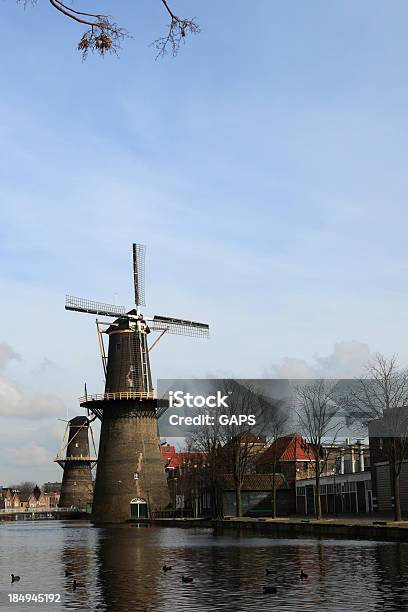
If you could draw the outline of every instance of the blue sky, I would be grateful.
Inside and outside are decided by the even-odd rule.
[[[398,353],[403,364],[408,362],[404,330],[408,299],[407,228],[407,39],[408,7],[404,1],[323,1],[295,2],[267,0],[210,2],[173,0],[177,14],[196,16],[203,33],[188,40],[178,57],[155,61],[150,42],[165,31],[166,19],[159,1],[85,3],[82,8],[102,7],[131,32],[119,59],[90,57],[84,64],[75,49],[82,30],[52,12],[45,1],[24,10],[11,0],[2,3],[0,131],[0,226],[1,330],[0,378],[0,482],[31,477],[42,481],[60,474],[48,461],[56,451],[64,425],[55,418],[76,413],[85,380],[90,391],[102,391],[102,377],[93,318],[63,311],[65,293],[131,306],[131,242],[147,244],[147,312],[209,321],[213,335],[209,342],[174,337],[165,339],[152,356],[154,375],[170,378],[227,374],[248,378],[283,374],[295,377],[306,374],[357,375],[371,352]]]

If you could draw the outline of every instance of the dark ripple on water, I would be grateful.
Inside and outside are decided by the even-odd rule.
[[[275,539],[231,532],[216,534],[206,529],[178,529],[132,526],[109,528],[92,528],[88,523],[46,521],[39,523],[24,522],[6,523],[0,526],[0,610],[49,610],[55,612],[65,610],[95,610],[119,612],[136,611],[199,612],[214,611],[256,611],[260,610],[306,612],[324,611],[335,612],[408,611],[408,544],[320,539]],[[8,593],[61,593],[61,605],[39,605],[8,604]],[[77,591],[72,591],[72,578],[65,578],[65,571],[73,572],[78,584]],[[277,595],[263,595],[263,586],[277,586]],[[11,572],[21,575],[21,582],[11,585],[9,576]],[[182,584],[181,575],[193,576],[193,584]],[[277,569],[277,575],[265,576],[266,567]],[[300,568],[307,572],[308,579],[299,580]],[[166,564],[174,568],[165,574],[161,567]]]

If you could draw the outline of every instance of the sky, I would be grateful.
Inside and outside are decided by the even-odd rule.
[[[167,20],[159,0],[77,3],[74,8],[110,12],[131,34],[118,57],[91,57],[84,63],[75,48],[83,30],[52,11],[46,1],[24,7],[9,0],[2,2],[0,129],[0,317],[0,485],[33,478],[40,483],[62,477],[60,468],[52,462],[63,436],[66,418],[80,413],[78,401],[86,381],[90,393],[104,390],[94,317],[64,311],[65,293],[132,307],[131,242],[146,244],[146,314],[171,315],[210,323],[211,340],[164,337],[152,354],[153,378],[358,376],[373,353],[398,354],[402,366],[408,363],[408,349],[404,333],[408,301],[407,216],[407,145],[408,83],[406,78],[408,5],[402,0],[343,0],[298,2],[278,0],[235,1],[172,0],[176,14],[197,17],[202,33],[189,39],[176,58],[157,59],[149,43],[165,32]]]

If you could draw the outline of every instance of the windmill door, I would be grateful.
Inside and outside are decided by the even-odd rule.
[[[136,498],[131,500],[130,506],[131,508],[131,518],[133,519],[144,518],[148,517],[147,507],[147,503],[144,499]]]

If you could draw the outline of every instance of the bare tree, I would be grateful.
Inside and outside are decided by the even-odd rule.
[[[370,437],[370,444],[379,449],[382,456],[388,460],[390,467],[391,482],[394,500],[394,520],[401,521],[400,482],[400,477],[403,462],[408,459],[408,370],[399,367],[396,355],[388,358],[378,353],[373,360],[367,365],[365,377],[356,381],[356,385],[344,400],[352,420],[369,427]]]
[[[117,24],[111,16],[100,13],[92,13],[76,10],[69,3],[65,3],[60,0],[47,0],[51,7],[60,14],[86,28],[78,44],[78,50],[82,53],[83,59],[87,58],[89,51],[98,53],[102,56],[108,53],[117,54],[124,39],[130,36],[128,32]],[[168,0],[159,0],[169,18],[167,34],[155,40],[152,44],[156,49],[158,58],[170,52],[175,57],[187,35],[200,33],[200,29],[194,18],[182,18],[176,15],[171,8]],[[39,0],[16,0],[25,5],[34,4]]]
[[[211,506],[213,517],[222,518],[222,475],[225,468],[223,460],[222,447],[222,439],[220,431],[220,425],[216,419],[213,424],[204,425],[194,429],[187,440],[187,447],[190,452],[195,452],[202,453],[205,457],[204,463],[200,465],[200,479],[202,488],[209,492],[211,499]],[[203,414],[210,416],[214,413],[212,409],[203,409]]]
[[[12,485],[9,487],[13,490],[17,490],[19,493],[27,495],[33,493],[34,489],[38,488],[38,486],[35,482],[29,481],[24,481],[18,484]]]
[[[178,465],[169,479],[173,484],[174,501],[176,502],[178,494],[183,498],[182,510],[191,510],[192,516],[197,519],[203,506],[203,498],[206,498],[210,490],[208,478],[208,458],[207,453],[197,449],[193,444],[191,439],[186,440],[185,449],[179,453],[179,460]],[[175,510],[177,504],[174,502]],[[206,504],[204,509],[208,509]]]
[[[338,434],[343,426],[343,422],[339,415],[338,399],[333,391],[335,386],[332,381],[319,380],[305,383],[296,387],[295,392],[296,409],[299,425],[307,442],[307,451],[312,453],[312,458],[314,462],[315,486],[315,513],[317,520],[322,517],[320,493],[320,477],[325,470],[330,453],[325,451],[325,447],[333,448]]]
[[[232,475],[235,489],[236,509],[236,516],[241,517],[243,513],[242,504],[242,488],[246,475],[255,472],[256,462],[260,454],[264,450],[266,443],[265,433],[267,425],[268,410],[271,406],[262,393],[258,391],[251,385],[245,385],[235,380],[224,382],[225,391],[229,394],[228,408],[223,410],[224,425],[220,428],[225,466]]]
[[[242,516],[242,497],[241,492],[244,481],[246,475],[255,471],[255,466],[258,455],[265,447],[266,441],[264,435],[267,424],[266,415],[269,404],[262,395],[250,386],[245,386],[236,380],[220,381],[219,390],[228,397],[228,407],[218,408],[207,408],[200,411],[210,417],[211,424],[202,426],[190,434],[190,442],[195,449],[206,453],[208,458],[208,474],[211,480],[218,513],[221,513],[221,498],[223,482],[223,477],[228,475],[232,476],[235,491],[236,511],[236,517]]]
[[[280,459],[280,455],[276,446],[278,441],[286,432],[286,427],[288,423],[289,417],[288,413],[284,409],[285,403],[278,401],[273,405],[268,418],[268,442],[271,451],[268,458],[268,465],[271,469],[272,509],[272,518],[276,518],[277,514],[276,509],[277,485],[277,467]]]

